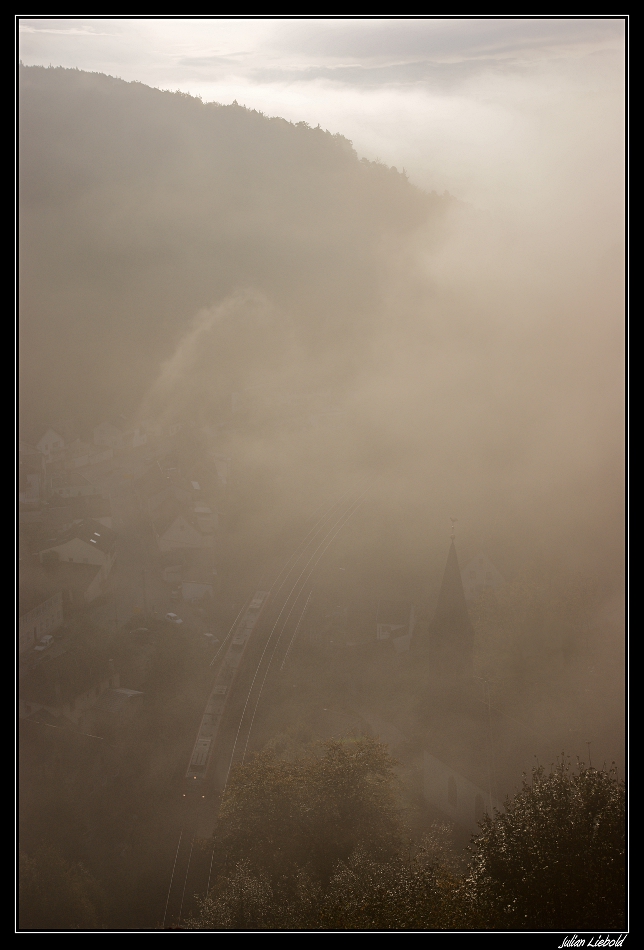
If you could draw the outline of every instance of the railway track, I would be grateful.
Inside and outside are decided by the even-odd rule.
[[[271,580],[252,592],[237,617],[223,643],[211,660],[215,672],[183,781],[181,804],[186,813],[168,877],[169,883],[164,911],[163,927],[176,926],[195,910],[194,895],[208,893],[212,872],[212,853],[205,850],[199,836],[205,814],[211,812],[215,801],[224,791],[233,766],[244,761],[252,747],[252,736],[263,693],[269,677],[278,673],[295,643],[310,596],[316,568],[341,531],[361,505],[369,487],[363,482],[324,509],[307,534]]]

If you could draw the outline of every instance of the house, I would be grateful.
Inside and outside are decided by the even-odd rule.
[[[41,475],[38,471],[31,471],[25,470],[20,464],[18,476],[18,498],[19,504],[32,506],[40,504],[40,497]]]
[[[391,640],[397,652],[405,652],[409,649],[416,622],[415,606],[401,602],[381,601],[378,605],[376,620],[376,640]]]
[[[199,565],[195,562],[186,568],[184,572],[187,578],[181,585],[182,598],[187,601],[194,602],[201,600],[205,597],[212,597],[217,577],[216,570],[212,567],[212,563]]]
[[[82,467],[89,464],[90,458],[95,448],[89,443],[85,442],[80,439],[76,439],[65,447],[65,453],[66,465],[68,469],[72,469]]]
[[[89,465],[95,465],[99,463],[113,458],[114,451],[112,447],[102,447],[98,451],[94,445],[80,440],[76,440],[65,448],[66,469],[70,471]]]
[[[94,427],[93,434],[94,446],[104,446],[110,448],[120,447],[123,443],[123,431],[111,423],[106,421]]]
[[[218,529],[218,512],[203,504],[198,504],[193,507],[194,516],[200,530],[205,534],[212,534]]]
[[[505,580],[487,556],[480,553],[467,564],[461,573],[464,594],[467,601],[474,600],[483,589],[497,589],[505,585]]]
[[[64,499],[54,495],[51,502],[41,513],[41,519],[49,537],[53,537],[55,533],[60,536],[71,529],[73,525],[89,518],[97,521],[111,529],[112,524],[111,501],[99,495],[81,495]]]
[[[39,549],[39,558],[41,563],[54,563],[58,561],[77,564],[95,565],[101,568],[101,581],[105,583],[115,561],[115,532],[93,519],[87,519],[73,525],[71,529],[53,544],[47,544]]]
[[[51,425],[33,430],[33,437],[27,440],[44,456],[45,461],[49,462],[60,457],[67,446],[79,438],[76,424],[71,420],[58,420],[54,421]]]
[[[427,802],[460,827],[475,833],[479,831],[478,824],[486,813],[493,815],[494,808],[499,808],[497,801],[493,798],[489,787],[484,788],[471,781],[458,771],[425,750],[423,757],[423,796]]]
[[[100,490],[84,475],[77,472],[60,472],[49,476],[48,483],[49,491],[51,495],[57,495],[62,498],[70,498],[82,495],[100,495]]]
[[[91,711],[92,719],[99,730],[103,731],[107,728],[128,728],[134,718],[142,709],[144,697],[144,693],[138,690],[116,687],[105,690],[98,698]]]
[[[44,483],[45,463],[44,456],[35,448],[21,441],[19,445],[18,496],[19,503],[25,505],[36,505],[40,502]]]
[[[65,446],[65,439],[61,434],[49,426],[36,443],[36,448],[49,460],[61,455]]]
[[[180,505],[175,501],[164,505],[153,525],[160,551],[164,552],[189,548],[211,548],[214,543],[214,532],[206,528],[204,522],[194,511]]]
[[[51,635],[63,623],[63,600],[62,591],[52,578],[47,576],[44,571],[21,570],[19,581],[18,604],[19,623],[18,638],[19,654],[21,655],[34,648],[36,641],[47,635]]]
[[[45,569],[51,580],[61,591],[64,613],[88,606],[104,592],[104,574],[103,567],[95,564],[90,564],[59,561],[46,565]]]
[[[115,671],[113,662],[97,666],[91,655],[70,651],[47,661],[47,664],[40,664],[23,678],[20,691],[19,714],[21,719],[42,717],[43,710],[57,721],[70,724],[84,730],[92,722],[89,713],[103,694],[110,689],[119,688],[119,674]]]

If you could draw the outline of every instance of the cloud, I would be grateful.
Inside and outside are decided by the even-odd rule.
[[[310,21],[280,31],[276,38],[276,49],[306,54],[312,57],[353,59],[359,61],[387,58],[465,59],[495,56],[503,58],[524,53],[576,46],[613,44],[623,42],[625,21],[617,19],[596,19],[460,18],[409,18],[384,20]]]
[[[34,27],[20,25],[19,30],[20,33],[41,35],[41,34],[64,35],[93,36],[115,36],[119,34],[92,30],[75,28],[63,29],[58,29]]]
[[[493,68],[496,64],[495,60],[489,59],[483,62],[471,63],[438,63],[424,60],[372,66],[361,63],[355,64],[278,67],[255,69],[251,73],[252,80],[257,83],[311,82],[318,79],[334,83],[358,86],[382,86],[408,84],[428,83],[434,86],[443,86],[463,80],[484,68]]]

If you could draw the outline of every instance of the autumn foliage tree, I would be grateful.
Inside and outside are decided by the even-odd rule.
[[[293,867],[306,868],[315,879],[328,880],[336,863],[347,858],[359,845],[369,854],[383,861],[394,854],[400,843],[400,820],[394,790],[394,764],[384,745],[370,738],[364,737],[356,740],[331,740],[321,744],[304,757],[291,761],[280,760],[272,751],[265,751],[233,772],[222,801],[216,838],[216,847],[228,866],[245,859],[272,876],[288,873]]]
[[[561,761],[547,775],[543,767],[534,768],[530,781],[524,776],[522,788],[512,800],[508,799],[503,813],[484,817],[481,834],[474,840],[468,885],[474,922],[492,929],[573,931],[621,930],[625,925],[625,788],[614,771],[597,770],[580,764],[573,770],[562,754]]]
[[[215,842],[220,861],[215,886],[200,904],[200,915],[186,924],[195,930],[258,930],[397,931],[454,930],[606,931],[625,929],[625,789],[615,772],[570,765],[564,759],[547,773],[539,766],[501,813],[483,817],[480,834],[472,838],[469,866],[465,870],[451,848],[449,828],[435,825],[418,847],[404,841],[394,787],[393,761],[382,744],[363,738],[351,741],[323,743],[306,756],[287,762],[268,750],[236,770],[223,799]]]

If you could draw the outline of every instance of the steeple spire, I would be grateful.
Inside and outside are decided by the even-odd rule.
[[[468,613],[454,541],[454,524],[457,519],[452,519],[451,541],[435,613],[429,629],[433,663],[441,673],[463,673],[471,670],[473,646],[473,632]]]

